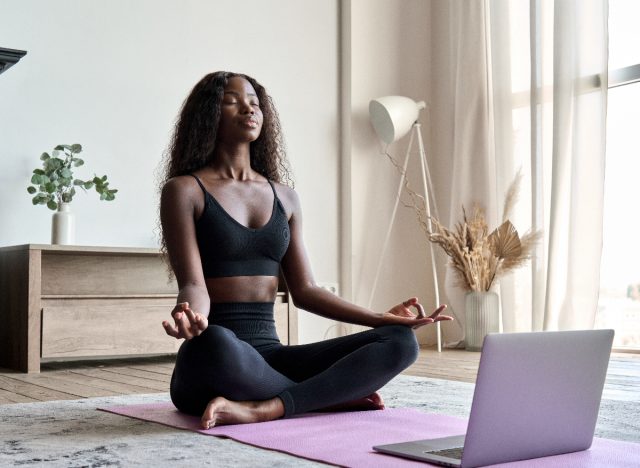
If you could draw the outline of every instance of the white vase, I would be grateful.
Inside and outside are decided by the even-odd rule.
[[[58,211],[53,214],[52,220],[51,243],[61,245],[70,245],[75,243],[75,215],[71,212],[70,203],[60,203],[58,206]]]
[[[495,333],[499,332],[499,298],[497,293],[490,291],[471,291],[466,294],[465,301],[465,335],[466,349],[470,351],[481,351],[484,338],[488,333]]]

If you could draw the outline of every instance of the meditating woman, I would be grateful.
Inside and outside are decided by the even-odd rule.
[[[384,403],[376,391],[417,359],[418,346],[412,329],[451,317],[441,316],[442,306],[427,318],[417,298],[411,298],[380,314],[342,300],[316,285],[303,243],[301,206],[296,192],[284,182],[290,183],[277,113],[268,94],[253,78],[241,74],[218,72],[207,75],[196,85],[184,103],[171,142],[162,189],[160,210],[163,242],[179,287],[178,302],[171,313],[172,320],[162,322],[167,334],[182,340],[170,386],[171,399],[179,411],[200,416],[203,427],[271,420],[321,409],[381,409]],[[280,344],[272,315],[281,270],[295,306],[331,319],[372,327],[367,331],[311,344],[288,346]]]

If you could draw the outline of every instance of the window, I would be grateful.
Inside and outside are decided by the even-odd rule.
[[[603,249],[601,267],[600,292],[596,328],[613,328],[617,331],[613,348],[640,350],[640,147],[640,135],[638,127],[640,120],[640,34],[634,23],[640,15],[640,3],[635,0],[609,0],[609,86],[607,120],[607,138],[603,238]]]

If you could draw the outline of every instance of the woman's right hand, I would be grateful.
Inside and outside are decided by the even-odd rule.
[[[189,340],[205,331],[208,326],[208,320],[205,316],[190,309],[188,301],[176,304],[171,314],[175,322],[174,326],[168,321],[163,321],[162,324],[167,334],[176,338]]]

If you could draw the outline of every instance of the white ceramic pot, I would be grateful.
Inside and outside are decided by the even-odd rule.
[[[466,294],[465,301],[465,335],[466,349],[470,351],[481,351],[484,338],[488,333],[495,333],[499,332],[499,297],[497,293],[491,291],[483,292],[470,291]]]
[[[52,221],[52,232],[51,243],[61,245],[71,245],[75,243],[75,216],[70,207],[70,203],[62,203],[58,205],[58,211],[53,214]]]

